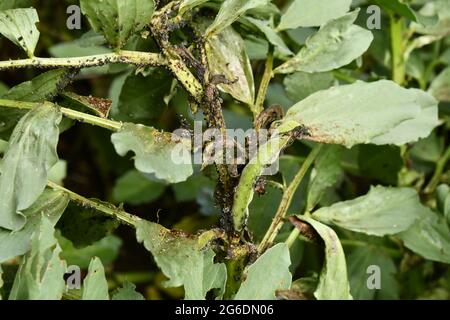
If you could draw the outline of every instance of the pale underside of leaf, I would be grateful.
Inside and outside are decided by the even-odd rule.
[[[68,195],[64,192],[47,189],[29,209],[24,210],[24,216],[28,219],[23,229],[15,232],[6,230],[0,228],[0,263],[21,255],[27,253],[30,247],[30,241],[33,234],[41,224],[42,217],[46,217],[54,225],[55,225],[67,207],[69,200]]]
[[[120,131],[112,135],[111,139],[118,154],[124,156],[130,151],[135,152],[135,167],[141,172],[151,174],[155,174],[157,178],[171,183],[175,183],[184,181],[193,174],[193,170],[190,151],[190,141],[168,133],[161,132],[153,128],[129,123],[125,123]]]
[[[108,285],[105,275],[105,271],[102,263],[99,258],[94,257],[89,265],[88,274],[84,281],[83,289],[82,300],[109,300]]]
[[[162,271],[169,279],[165,286],[172,287],[184,286],[185,292],[185,299],[190,300],[203,300],[209,291],[216,288],[223,292],[227,276],[226,268],[224,264],[215,264],[213,260],[215,255],[212,249],[204,247],[198,237],[189,235],[179,232],[171,231],[157,224],[145,221],[141,221],[137,226],[136,234],[138,241],[143,243],[146,249],[152,253],[156,262]]]
[[[333,224],[352,231],[378,236],[392,235],[406,230],[420,218],[423,208],[417,193],[414,189],[406,188],[388,188],[379,186],[371,189],[368,194],[349,201],[339,202],[329,207],[323,207],[313,213],[312,217],[323,222]]]
[[[36,23],[39,22],[37,11],[34,9],[28,8],[30,9],[12,9],[4,11],[0,11],[0,33],[20,47],[31,57],[33,57],[35,48],[39,39],[39,32],[36,27]]]
[[[300,216],[298,216],[299,219],[309,224],[313,227],[323,240],[325,244],[325,261],[320,276],[319,283],[314,295],[318,300],[351,300],[352,298],[350,293],[349,282],[347,276],[347,270],[344,251],[337,235],[331,228],[313,219]]]
[[[242,284],[234,299],[237,300],[273,300],[276,298],[275,294],[277,290],[286,290],[290,288],[292,280],[292,276],[289,270],[291,263],[290,255],[288,246],[284,243],[280,243],[269,249],[248,268],[246,280]]]
[[[350,8],[352,0],[295,0],[281,17],[280,23],[277,29],[281,30],[288,29],[294,29],[300,27],[309,27],[320,26],[329,21],[345,14]]]
[[[24,225],[26,220],[22,212],[33,204],[44,190],[47,183],[48,172],[58,160],[56,149],[59,137],[59,130],[58,126],[62,118],[60,110],[52,105],[44,104],[27,113],[20,121],[16,127],[10,139],[8,148],[0,165],[0,227],[10,230],[20,230]]]
[[[65,290],[66,286],[64,275],[67,269],[66,263],[60,259],[59,255],[61,250],[54,235],[54,228],[52,223],[45,216],[31,239],[31,250],[26,256],[22,262],[16,275],[9,299],[12,300],[60,300]]]
[[[387,144],[402,145],[406,143],[414,142],[421,138],[426,138],[438,124],[438,115],[437,102],[431,95],[416,89],[405,89],[390,81],[383,80],[371,83],[358,82],[350,85],[340,86],[317,92],[290,108],[277,129],[281,132],[288,132],[300,126],[308,132],[303,139],[319,142],[344,145],[349,148],[357,144],[371,144],[383,145]]]
[[[228,93],[238,100],[252,107],[254,102],[255,90],[252,67],[246,51],[244,42],[240,35],[231,27],[227,27],[219,34],[215,37],[208,39],[206,47],[208,62],[213,73],[223,75],[232,83],[228,84],[221,84],[218,88]]]
[[[372,32],[353,24],[359,14],[359,9],[346,15],[331,21],[321,27],[319,31],[307,39],[305,47],[302,48],[297,55],[274,70],[275,73],[291,73],[296,71],[300,71],[312,73],[319,72],[323,72],[337,69],[350,63],[362,55],[369,47],[373,39]]]

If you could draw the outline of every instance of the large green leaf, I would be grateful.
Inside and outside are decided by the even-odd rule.
[[[367,195],[359,197],[353,200],[345,201],[337,203],[329,207],[322,208],[314,212],[312,216],[316,219],[326,223],[334,224],[346,229],[371,235],[380,236],[396,234],[406,230],[415,222],[420,218],[423,209],[416,191],[409,188],[388,188],[379,186],[371,189]]]
[[[237,300],[275,300],[276,296],[275,297],[276,290],[286,290],[290,288],[292,279],[292,276],[289,270],[291,263],[288,245],[281,243],[269,249],[248,268],[246,280],[242,284],[234,299]]]
[[[136,292],[136,286],[130,282],[126,281],[121,288],[120,288],[113,294],[112,299],[113,300],[124,300],[128,301],[133,300],[145,300],[145,299],[140,293]]]
[[[439,216],[430,209],[423,207],[422,208],[420,219],[407,230],[398,235],[403,241],[407,248],[429,260],[437,261],[450,264],[450,229],[443,216]]]
[[[24,210],[23,214],[28,219],[23,229],[17,232],[13,232],[0,228],[0,263],[20,255],[27,253],[30,247],[30,241],[33,234],[39,227],[44,216],[54,225],[55,225],[65,210],[69,201],[68,195],[64,192],[47,189],[29,209]]]
[[[67,268],[65,261],[62,261],[59,256],[61,250],[54,235],[54,227],[51,221],[44,217],[33,235],[31,242],[31,249],[22,262],[16,275],[9,299],[12,300],[60,300],[65,291],[66,285],[64,277]]]
[[[399,285],[395,276],[397,271],[397,269],[392,259],[375,247],[369,246],[368,247],[355,249],[347,258],[348,266],[348,271],[351,293],[355,300],[389,299],[399,299]],[[370,275],[367,272],[369,266],[376,266],[380,268],[380,289],[369,289],[367,282]]]
[[[280,132],[286,132],[301,126],[307,131],[304,139],[325,143],[340,144],[350,147],[354,145],[371,143],[379,145],[388,144],[402,145],[428,136],[438,124],[438,118],[437,101],[427,93],[416,89],[405,89],[390,81],[383,80],[371,83],[358,82],[353,84],[335,87],[313,94],[290,108],[278,128]]]
[[[122,48],[131,36],[141,31],[145,26],[149,24],[154,10],[154,0],[80,0],[81,8],[82,12],[86,15],[95,31],[103,34],[111,46],[117,48]]]
[[[2,11],[0,11],[0,33],[27,52],[29,57],[33,57],[35,48],[39,39],[39,32],[36,27],[36,23],[40,21],[36,10],[31,8],[28,9],[13,9]]]
[[[151,174],[155,174],[157,178],[173,183],[184,181],[193,174],[190,151],[190,140],[168,133],[164,133],[150,127],[146,127],[142,125],[137,125],[130,123],[125,123],[120,131],[112,135],[111,139],[118,154],[124,157],[130,150],[136,154],[135,159],[135,167],[141,172]]]
[[[217,36],[207,40],[206,45],[207,58],[212,72],[216,74],[224,75],[228,80],[233,82],[230,84],[221,84],[219,88],[233,96],[236,99],[252,106],[254,102],[255,90],[252,68],[249,57],[247,55],[244,42],[240,35],[230,27],[226,27]]]
[[[317,205],[328,188],[336,184],[342,174],[342,170],[340,166],[340,160],[342,152],[342,147],[330,145],[332,146],[326,146],[320,153],[316,160],[315,166],[315,170],[309,185],[308,191],[307,210],[309,211]]]
[[[29,112],[22,118],[12,134],[8,147],[0,167],[1,174],[0,179],[0,227],[10,230],[20,230],[24,225],[26,220],[22,212],[33,204],[44,190],[47,183],[47,176],[48,172],[58,160],[56,149],[59,137],[59,130],[58,126],[62,118],[61,111],[52,104],[43,104]]]
[[[302,48],[297,55],[274,70],[275,73],[291,73],[297,71],[302,71],[311,73],[328,71],[337,69],[348,64],[362,55],[369,47],[373,39],[372,32],[353,24],[359,14],[359,9],[346,15],[331,21],[322,26],[319,31],[307,39],[305,47]]]
[[[102,263],[99,258],[95,257],[92,260],[89,266],[87,277],[84,279],[83,288],[82,300],[109,300],[108,284],[105,275],[105,271]]]
[[[0,1],[0,11],[17,8],[27,8],[31,6],[32,4],[32,0],[4,0]]]
[[[258,7],[267,5],[271,0],[225,0],[222,5],[217,16],[212,24],[210,25],[206,31],[206,36],[209,37],[219,34],[220,32],[242,16],[249,10]]]
[[[282,30],[287,29],[295,29],[299,27],[307,27],[320,26],[329,21],[345,14],[350,8],[352,0],[323,0],[319,1],[315,0],[294,0],[282,16],[278,29]]]
[[[350,293],[349,282],[347,276],[347,270],[344,252],[338,237],[333,229],[313,219],[299,216],[299,219],[309,224],[313,227],[323,240],[325,244],[325,261],[320,276],[319,283],[315,292],[314,295],[318,300],[348,300],[353,298]]]
[[[214,258],[215,254],[213,250],[204,248],[205,245],[200,238],[169,230],[157,224],[145,221],[142,221],[137,224],[137,238],[139,242],[143,242],[146,249],[152,253],[156,262],[162,271],[170,280],[166,283],[167,287],[177,287],[183,285],[185,290],[185,299],[203,300],[208,292],[212,289],[219,289],[222,294],[224,289],[227,276],[227,271],[224,264],[214,264]]]

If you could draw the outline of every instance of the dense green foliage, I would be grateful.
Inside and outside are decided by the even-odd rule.
[[[0,299],[72,299],[95,300],[200,299],[450,299],[450,45],[450,0],[70,0],[60,1],[0,0]],[[217,152],[218,140],[195,141],[199,129],[215,129],[222,138],[220,148],[244,151],[244,156],[231,157]],[[224,137],[227,129],[268,133],[268,140],[259,143],[251,155],[251,138]],[[79,17],[80,28],[68,28]],[[267,175],[269,166],[278,170]]]

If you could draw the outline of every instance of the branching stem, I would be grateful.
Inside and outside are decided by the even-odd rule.
[[[318,145],[313,149],[303,163],[299,171],[296,175],[293,180],[287,188],[284,193],[279,207],[271,224],[268,230],[258,248],[258,251],[261,253],[265,251],[273,242],[284,223],[285,218],[288,210],[292,202],[295,193],[307,172],[320,152],[322,145]]]

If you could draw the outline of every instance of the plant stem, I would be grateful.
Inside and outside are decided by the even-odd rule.
[[[449,146],[442,157],[439,160],[436,165],[436,168],[433,176],[429,183],[425,189],[425,193],[430,194],[434,193],[434,192],[439,184],[441,176],[444,171],[447,164],[450,159],[450,146]]]
[[[406,67],[404,55],[405,50],[404,31],[404,19],[395,15],[396,14],[389,12],[390,24],[391,47],[392,59],[392,77],[395,82],[400,85],[404,85],[406,74]]]
[[[162,55],[155,53],[128,51],[120,51],[116,53],[109,53],[105,54],[80,57],[64,58],[42,58],[36,57],[27,59],[4,61],[0,61],[0,71],[8,69],[24,68],[28,67],[49,68],[85,68],[89,67],[100,66],[111,63],[125,63],[142,66],[152,65],[153,66],[162,66],[167,65],[167,60]]]
[[[268,87],[273,76],[273,71],[274,51],[274,47],[270,45],[269,49],[268,56],[266,61],[264,73],[262,78],[257,97],[254,107],[252,109],[255,120],[262,111],[263,111],[264,107],[264,103],[266,96]]]
[[[310,153],[303,163],[299,171],[296,175],[291,183],[284,192],[280,205],[270,226],[258,248],[258,251],[261,253],[267,249],[273,242],[282,226],[288,210],[292,202],[294,194],[311,166],[316,158],[320,152],[322,145],[317,145]]]
[[[88,114],[67,108],[57,106],[65,117],[81,122],[86,123],[107,129],[113,131],[118,131],[122,128],[122,123]],[[22,109],[32,109],[41,105],[43,103],[29,102],[18,101],[10,100],[0,99],[0,106],[3,107]],[[43,102],[47,104],[53,104],[50,102]]]
[[[138,222],[141,221],[141,218],[132,215],[128,213],[123,210],[112,205],[109,205],[88,199],[69,190],[53,182],[48,181],[47,186],[52,189],[62,191],[67,194],[72,201],[83,207],[91,208],[104,214],[114,218],[123,223],[130,226],[135,227]]]
[[[290,248],[291,248],[295,241],[299,236],[300,235],[300,231],[296,228],[294,226],[294,228],[285,242],[288,246]]]

